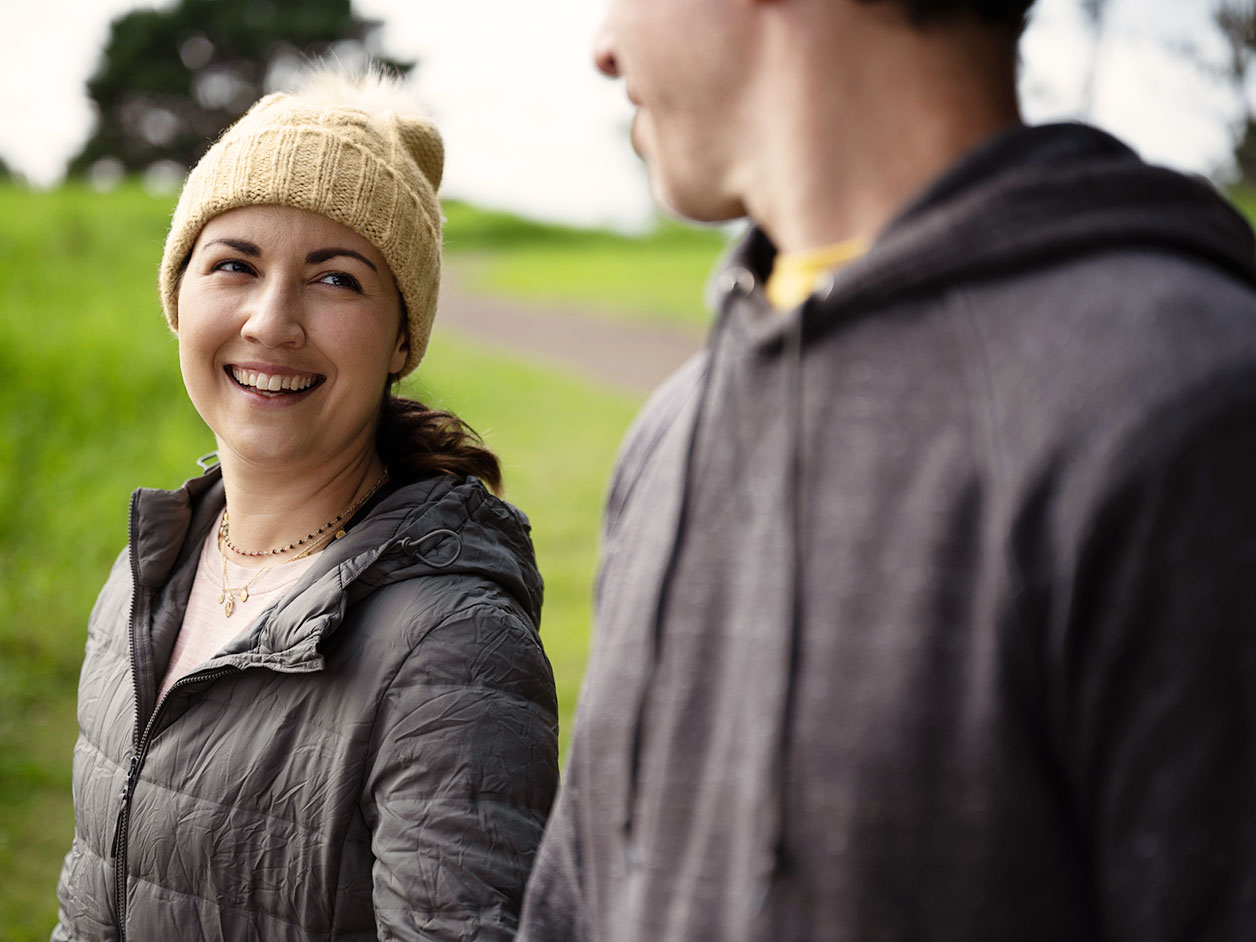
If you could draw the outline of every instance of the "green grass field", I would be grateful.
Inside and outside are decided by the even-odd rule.
[[[75,691],[88,611],[115,555],[125,543],[128,495],[138,485],[171,487],[197,472],[193,460],[214,445],[182,390],[175,343],[162,321],[155,291],[156,267],[172,202],[129,185],[104,196],[74,186],[43,194],[0,185],[0,462],[0,852],[0,940],[45,940],[55,919],[55,881],[72,832],[70,773]],[[507,496],[528,512],[547,589],[542,634],[557,676],[565,744],[586,652],[600,507],[615,448],[638,403],[635,399],[558,372],[480,351],[438,332],[410,390],[428,402],[457,411],[480,431],[505,462]],[[450,255],[474,254],[483,273],[496,272],[495,254],[525,243],[532,254],[532,298],[545,297],[543,271],[563,287],[555,295],[603,310],[601,293],[572,294],[566,284],[569,259],[596,244],[600,252],[621,243],[617,237],[580,237],[567,230],[533,226],[464,207],[450,207]],[[511,265],[501,263],[501,284],[509,286]],[[659,244],[687,238],[666,232]],[[699,240],[686,249],[697,264]],[[609,250],[598,264],[613,267]],[[708,268],[717,246],[701,262]]]
[[[455,203],[447,204],[446,248],[452,274],[463,288],[518,299],[585,307],[601,315],[703,328],[710,317],[703,302],[705,284],[730,235],[720,229],[698,229],[664,221],[645,238],[540,224]]]

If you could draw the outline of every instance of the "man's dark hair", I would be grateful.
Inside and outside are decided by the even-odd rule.
[[[1029,9],[1035,0],[859,0],[865,3],[892,2],[904,9],[912,23],[919,25],[956,20],[968,16],[974,16],[982,21],[993,25],[1010,27],[1018,32],[1024,28]]]

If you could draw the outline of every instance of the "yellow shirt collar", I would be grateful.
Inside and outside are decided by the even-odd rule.
[[[866,253],[870,244],[868,239],[860,236],[851,238],[835,244],[803,252],[777,254],[765,288],[767,299],[777,310],[788,310],[798,305],[815,290],[818,279],[825,274],[849,263]]]

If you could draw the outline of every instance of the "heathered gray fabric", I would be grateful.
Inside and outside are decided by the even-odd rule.
[[[718,280],[720,319],[707,351],[658,392],[630,432],[610,490],[594,645],[563,783],[528,891],[520,938],[533,942],[787,942],[1151,942],[1256,939],[1256,281],[1251,230],[1206,184],[1145,166],[1115,140],[1079,125],[1014,130],[966,157],[887,229],[876,245],[797,312],[770,312],[758,287],[771,266],[772,246],[753,231]]]
[[[398,488],[327,550],[288,595],[260,614],[248,632],[195,674],[222,677],[174,686],[153,721],[131,806],[126,857],[126,932],[133,942],[192,940],[509,939],[516,928],[522,890],[557,783],[556,704],[552,674],[537,634],[542,588],[523,514],[489,494],[478,482],[441,477]],[[118,560],[91,614],[79,699],[80,736],[74,754],[75,839],[61,874],[59,940],[117,939],[111,848],[138,715],[146,726],[187,600],[200,547],[224,501],[217,470],[175,492],[140,490],[132,500],[131,544]],[[134,599],[135,646],[129,652],[128,615]]]

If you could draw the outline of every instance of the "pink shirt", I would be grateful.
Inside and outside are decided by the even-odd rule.
[[[235,599],[233,613],[228,616],[220,599],[223,589],[223,558],[216,543],[221,514],[203,544],[185,617],[172,651],[170,662],[159,692],[159,700],[178,679],[195,670],[220,652],[226,644],[248,629],[259,614],[297,582],[318,557],[317,552],[307,557],[278,564],[257,576],[247,589],[247,601],[240,601],[240,589],[257,573],[257,569],[244,567],[228,560],[226,582],[232,588]]]

